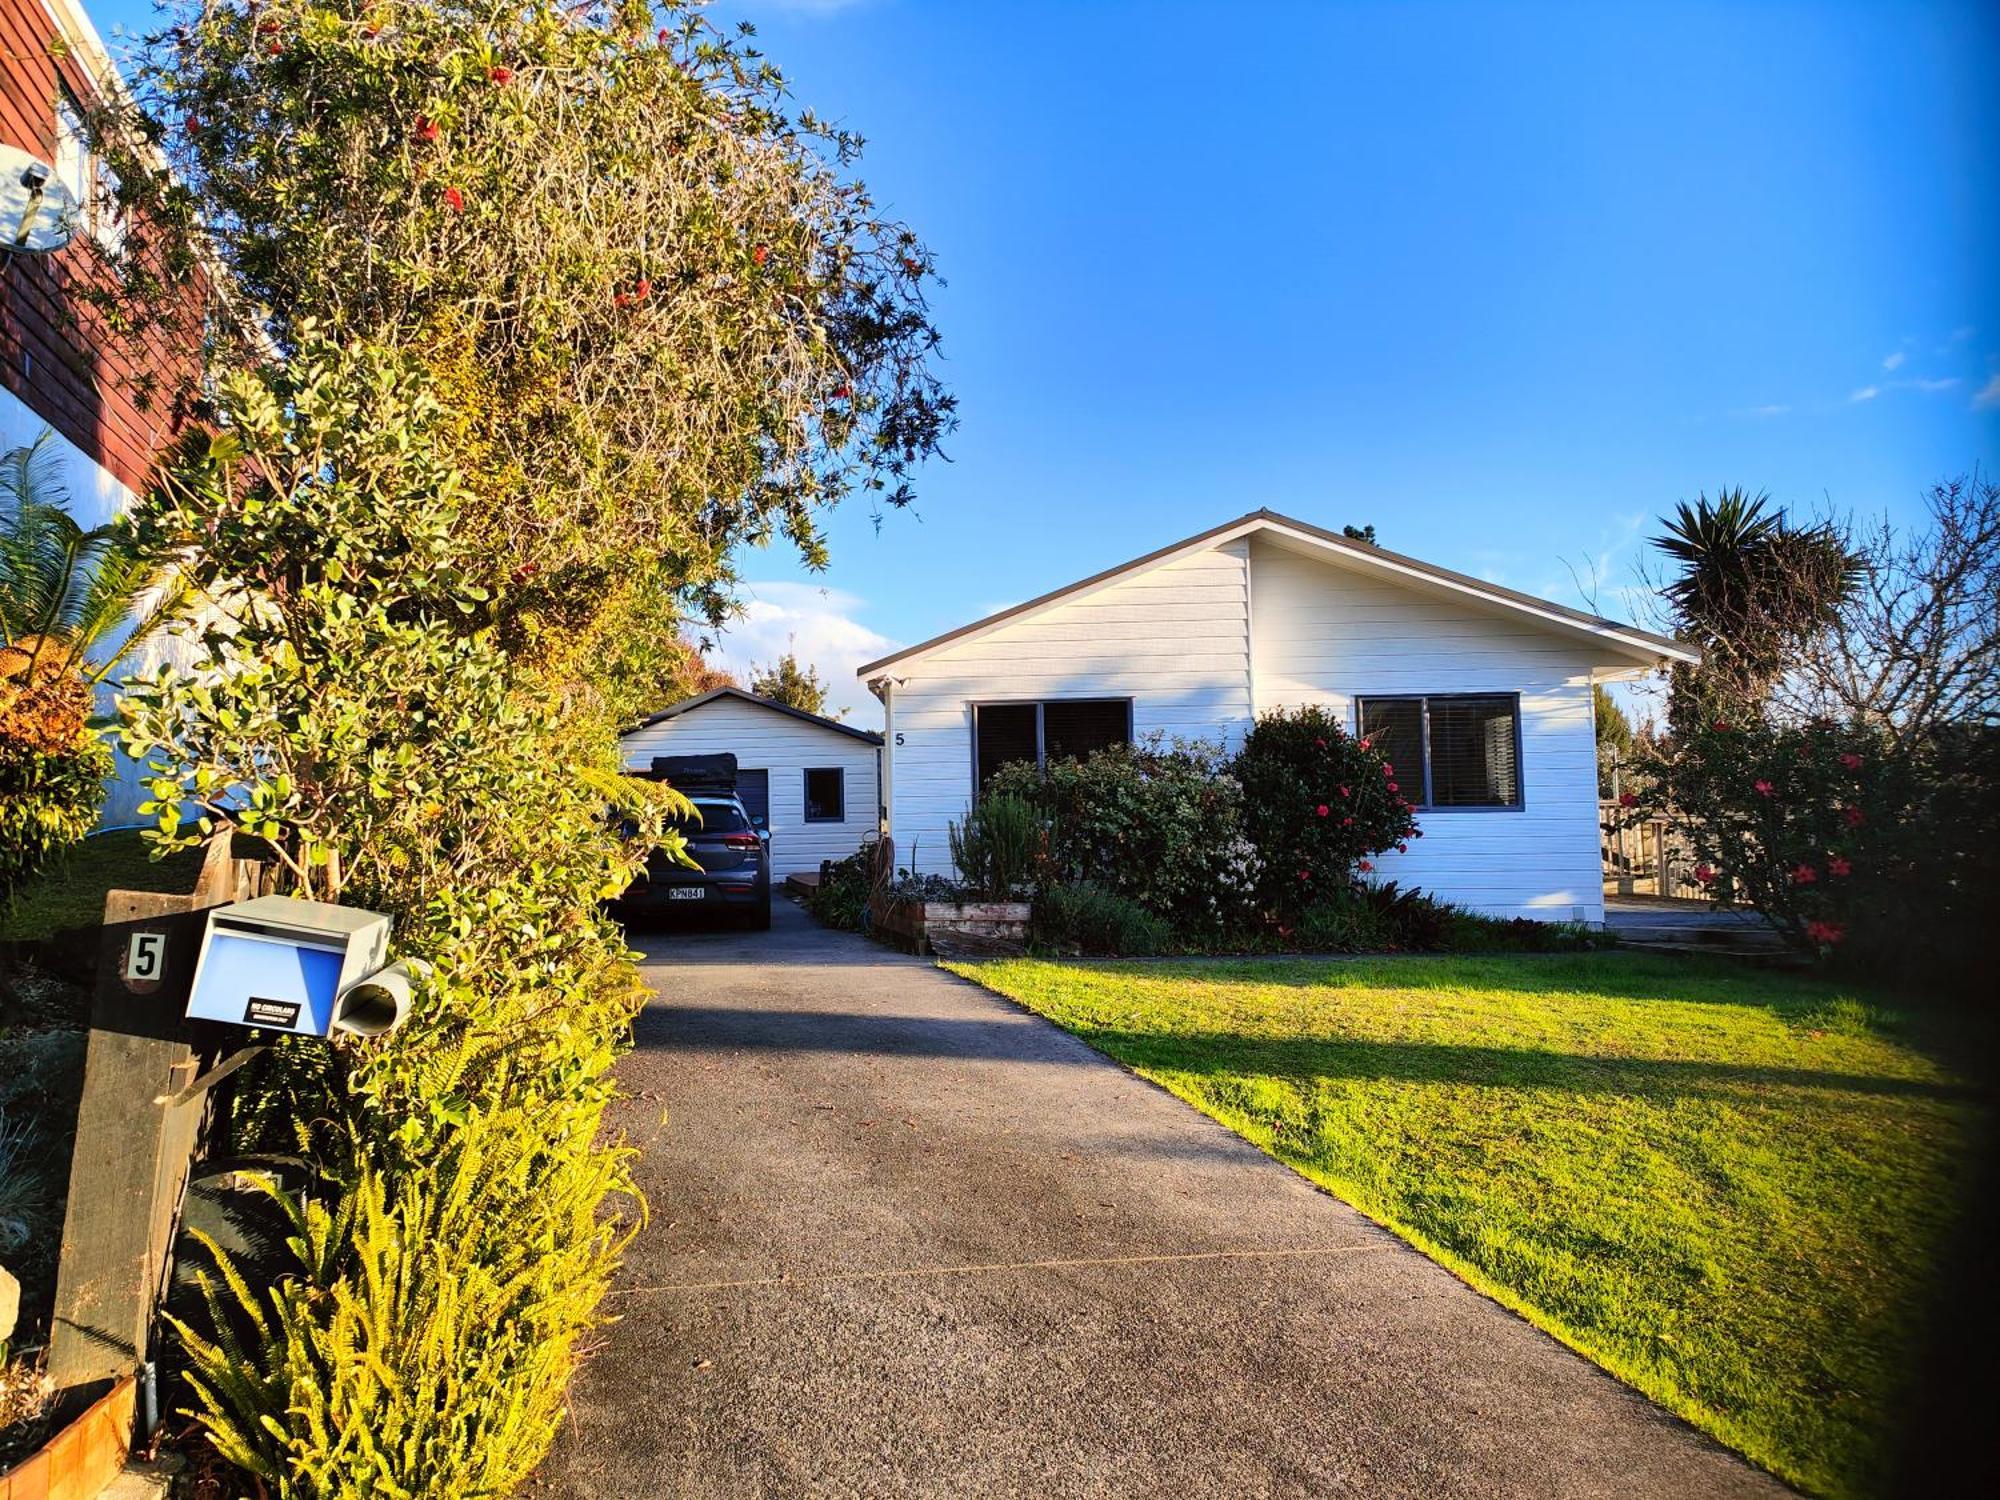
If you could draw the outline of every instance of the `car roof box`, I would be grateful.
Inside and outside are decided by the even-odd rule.
[[[732,752],[695,755],[655,756],[651,763],[651,775],[685,794],[701,791],[734,793],[738,784],[737,758]]]

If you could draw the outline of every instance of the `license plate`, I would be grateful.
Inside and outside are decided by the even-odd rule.
[[[669,888],[667,895],[669,900],[703,900],[707,893],[705,887],[678,886]]]

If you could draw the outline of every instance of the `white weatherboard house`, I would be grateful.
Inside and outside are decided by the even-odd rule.
[[[817,870],[822,861],[852,856],[866,837],[879,831],[882,812],[879,769],[882,736],[726,686],[680,702],[625,730],[621,737],[622,761],[628,771],[647,772],[655,756],[730,753],[737,757],[740,796],[751,816],[769,820],[773,878]]]
[[[1074,755],[1155,732],[1238,745],[1255,716],[1274,709],[1323,704],[1386,749],[1404,787],[1417,789],[1423,839],[1378,861],[1379,875],[1495,915],[1598,922],[1603,916],[1592,684],[1696,658],[1672,640],[1411,559],[1264,509],[863,667],[858,674],[885,705],[887,819],[900,861],[939,874],[949,871],[947,824],[963,817],[982,780],[1005,761]]]

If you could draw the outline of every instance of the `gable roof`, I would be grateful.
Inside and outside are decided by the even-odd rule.
[[[856,675],[871,682],[891,666],[909,663],[942,647],[986,633],[998,627],[1197,552],[1258,533],[1270,533],[1341,558],[1379,576],[1420,582],[1535,618],[1561,629],[1600,640],[1627,657],[1652,665],[1668,659],[1696,663],[1700,656],[1694,649],[1671,638],[1527,594],[1364,543],[1262,507],[1223,524],[860,667]]]
[[[620,730],[622,736],[682,715],[725,697],[766,709],[880,747],[883,743],[882,734],[864,730],[731,686],[723,686],[677,703]]]

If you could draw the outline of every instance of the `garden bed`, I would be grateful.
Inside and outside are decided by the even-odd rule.
[[[1025,950],[1032,908],[1028,901],[941,901],[906,899],[880,894],[870,901],[870,922],[873,933],[910,945],[918,953],[942,948],[986,952],[1009,949],[1017,953]]]

